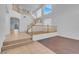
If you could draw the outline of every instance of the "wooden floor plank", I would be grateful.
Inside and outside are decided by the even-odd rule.
[[[75,40],[71,39],[58,36],[54,37],[48,38],[44,40],[40,40],[39,42],[48,48],[56,53],[61,54],[79,54],[79,40]]]

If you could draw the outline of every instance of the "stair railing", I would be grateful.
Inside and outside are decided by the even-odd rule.
[[[32,36],[36,34],[41,34],[46,33],[57,32],[57,26],[47,25],[34,25],[36,26],[32,26],[30,32],[29,30],[29,34],[33,35]]]
[[[32,29],[32,26],[35,26],[38,21],[42,19],[35,19],[31,24],[27,26],[28,28],[27,29],[27,33],[31,27]]]

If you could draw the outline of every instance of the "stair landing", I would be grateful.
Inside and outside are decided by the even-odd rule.
[[[12,33],[7,36],[5,41],[4,42],[12,41],[17,40],[24,39],[28,39],[32,37],[28,34],[26,33],[16,32],[14,32]]]
[[[32,42],[32,40],[31,36],[26,33],[25,33],[13,32],[15,33],[11,33],[10,36],[9,34],[3,44],[2,51],[3,53],[3,51],[7,51],[7,50],[15,48],[26,45],[27,44]]]

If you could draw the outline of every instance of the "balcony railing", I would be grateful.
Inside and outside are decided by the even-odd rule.
[[[28,32],[29,33],[32,35],[38,34],[42,34],[47,33],[57,32],[57,26],[47,25],[34,25],[36,26],[32,26]]]

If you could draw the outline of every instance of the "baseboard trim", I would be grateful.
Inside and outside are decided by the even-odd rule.
[[[36,35],[33,36],[33,41],[42,40],[46,38],[55,37],[53,36],[58,36],[57,33],[58,32],[54,33],[48,33],[44,34]]]
[[[79,40],[79,37],[67,35],[64,35],[58,34],[58,36],[64,37],[76,40]]]

